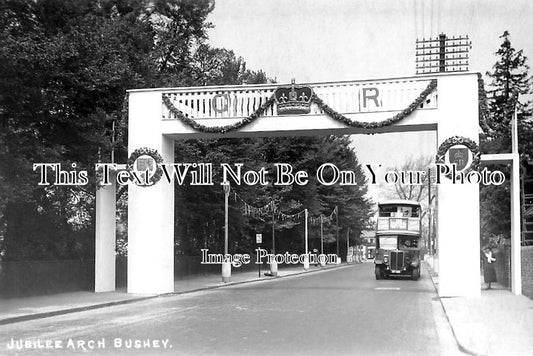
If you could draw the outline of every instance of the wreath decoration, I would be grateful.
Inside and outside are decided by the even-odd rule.
[[[399,113],[388,119],[377,122],[361,122],[352,120],[337,112],[326,104],[314,92],[311,99],[325,114],[347,126],[369,129],[378,128],[394,124],[402,120],[407,117],[421,105],[427,97],[437,86],[437,79],[432,79],[428,85],[414,101],[406,108]],[[169,96],[163,93],[162,100],[169,110],[172,113],[183,123],[198,131],[206,133],[218,133],[225,134],[225,133],[238,130],[245,126],[249,125],[265,113],[275,102],[274,96],[272,96],[253,113],[249,116],[234,124],[225,126],[215,126],[211,127],[200,124],[194,120],[185,116],[180,110],[175,107]]]
[[[472,171],[478,171],[479,169],[481,154],[478,146],[476,142],[472,140],[465,137],[459,136],[454,136],[445,140],[439,147],[436,156],[436,164],[445,164],[445,156],[449,149],[454,146],[459,145],[465,146],[469,149],[472,154],[472,160],[471,165],[462,170],[463,172],[468,173]],[[445,175],[447,178],[451,179],[451,172]]]
[[[139,157],[145,155],[149,156],[155,160],[156,164],[156,169],[153,175],[149,177],[149,182],[139,186],[145,187],[152,186],[156,184],[161,178],[163,174],[163,171],[160,165],[164,163],[163,157],[159,154],[157,150],[146,147],[142,147],[133,151],[128,159],[127,164],[127,171],[133,171],[135,162]]]

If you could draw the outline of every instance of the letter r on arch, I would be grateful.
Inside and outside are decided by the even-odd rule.
[[[374,87],[367,87],[369,88],[364,88],[362,89],[363,101],[363,107],[366,108],[368,100],[373,100],[375,105],[375,107],[380,107],[379,101],[378,99],[379,95],[379,91],[378,88]]]

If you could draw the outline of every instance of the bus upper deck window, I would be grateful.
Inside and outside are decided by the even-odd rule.
[[[395,206],[381,206],[379,212],[379,217],[388,217],[395,216],[395,215],[397,211],[397,207]]]

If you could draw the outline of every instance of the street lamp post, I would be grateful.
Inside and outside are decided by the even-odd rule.
[[[272,252],[273,258],[271,263],[270,264],[270,273],[273,277],[278,275],[278,269],[277,262],[275,259],[275,208],[274,201],[271,202],[272,212]]]
[[[323,256],[324,252],[323,235],[323,216],[321,213],[320,218],[320,229],[321,247],[321,253]]]
[[[275,254],[275,211],[272,203],[272,225],[271,223],[272,231],[272,254],[276,255]]]
[[[427,246],[427,250],[430,255],[431,253],[431,231],[432,227],[431,206],[431,170],[429,167],[428,170],[427,174],[428,180],[428,229]]]
[[[340,260],[339,243],[339,232],[338,211],[338,207],[335,208],[336,212],[336,245],[337,251],[337,260],[336,262],[340,263],[339,258]]]
[[[308,209],[305,209],[304,236],[304,248],[305,252],[304,263],[304,269],[307,270],[309,269],[309,263],[308,244]]]
[[[324,248],[323,229],[323,216],[321,213],[320,218],[320,227],[321,245],[321,254],[319,257],[319,262],[321,267],[325,267]]]
[[[347,246],[346,259],[347,263],[348,263],[352,262],[351,255],[349,253],[350,250],[348,249],[350,248],[349,243],[349,227],[347,230],[346,240]]]
[[[433,227],[433,219],[435,212],[435,208],[431,206],[429,208],[429,216],[431,223],[432,226],[431,227],[430,233],[429,240],[430,251],[432,255],[435,255],[437,252],[436,247],[435,236],[433,233],[434,228]]]
[[[225,214],[224,237],[224,259],[222,265],[222,281],[225,283],[230,282],[231,278],[231,263],[227,260],[228,252],[228,206],[230,189],[230,185],[228,181],[225,181],[222,183],[225,195]]]

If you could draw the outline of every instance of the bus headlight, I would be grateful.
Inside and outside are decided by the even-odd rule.
[[[383,262],[386,263],[388,263],[388,257],[386,254],[383,258]]]

